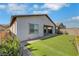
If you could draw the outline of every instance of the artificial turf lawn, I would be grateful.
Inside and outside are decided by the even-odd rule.
[[[34,42],[30,43],[31,44],[26,47],[30,48],[31,51],[33,56],[73,56],[77,55],[77,51],[73,43],[74,36],[73,38],[73,36],[65,35],[59,35],[59,36],[48,38],[47,39]]]

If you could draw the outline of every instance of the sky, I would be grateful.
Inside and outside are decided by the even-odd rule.
[[[79,28],[79,4],[77,3],[69,3],[71,4],[67,3],[23,3],[25,4],[21,3],[16,4],[12,3],[8,3],[10,4],[5,3],[1,3],[0,6],[0,24],[10,24],[12,14],[13,15],[21,15],[36,14],[48,14],[48,15],[52,20],[53,22],[58,23],[62,23],[68,28]]]

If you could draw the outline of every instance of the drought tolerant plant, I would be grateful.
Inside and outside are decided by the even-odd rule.
[[[0,49],[0,55],[5,56],[16,56],[20,55],[20,43],[17,37],[15,36],[13,37],[9,35],[8,37],[1,42]]]

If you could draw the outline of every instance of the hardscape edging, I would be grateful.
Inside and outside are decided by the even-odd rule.
[[[25,41],[21,42],[20,43],[20,52],[21,56],[32,56],[32,54],[25,45],[26,45],[27,42]]]

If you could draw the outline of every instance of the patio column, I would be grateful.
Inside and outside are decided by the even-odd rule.
[[[55,34],[55,27],[53,25],[52,29],[52,33]]]
[[[48,27],[46,27],[46,36],[48,33]]]

